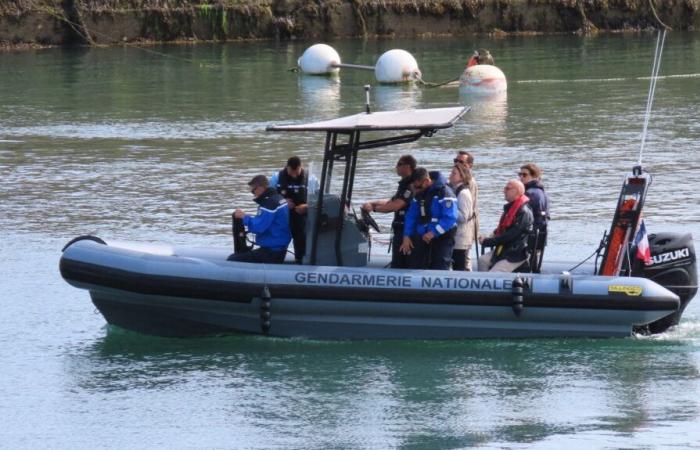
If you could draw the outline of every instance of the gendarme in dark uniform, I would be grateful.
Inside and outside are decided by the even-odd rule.
[[[392,253],[391,268],[409,268],[409,257],[401,252],[400,248],[402,244],[405,219],[406,212],[412,200],[412,192],[411,185],[413,172],[416,167],[416,161],[414,157],[410,155],[402,155],[398,160],[395,167],[396,173],[400,178],[397,191],[394,196],[388,199],[382,199],[370,201],[362,205],[363,212],[372,212],[387,213],[394,212],[394,217],[392,223],[392,243],[391,247]]]
[[[307,204],[308,173],[302,168],[298,176],[293,176],[289,174],[288,168],[291,168],[293,172],[301,166],[301,162],[297,157],[293,157],[288,160],[287,166],[272,177],[271,183],[277,190],[282,197],[291,201],[294,207]],[[306,245],[306,214],[299,213],[294,208],[290,207],[290,228],[293,240],[295,259],[297,263],[301,264],[305,253]]]
[[[413,198],[413,194],[411,188],[411,176],[406,176],[399,181],[396,193],[390,200],[402,199],[406,203],[405,207],[395,212],[392,224],[392,253],[391,268],[409,268],[409,255],[402,254],[399,250],[403,240],[403,233],[406,213],[410,205]]]

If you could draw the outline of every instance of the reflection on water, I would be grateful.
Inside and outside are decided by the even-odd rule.
[[[389,110],[417,109],[423,93],[423,89],[413,83],[406,84],[391,85],[387,84],[378,84],[373,86],[371,94],[371,109],[376,111]]]
[[[472,124],[473,134],[473,139],[482,142],[492,142],[500,140],[504,136],[508,111],[508,99],[507,92],[502,92],[488,96],[476,96],[460,93],[460,103],[471,108],[468,114],[470,124]]]
[[[310,121],[318,119],[328,119],[333,118],[339,115],[340,106],[340,79],[338,75],[330,76],[299,75],[298,80],[300,98],[303,104],[307,116]]]
[[[378,438],[392,445],[445,445],[468,446],[483,442],[502,443],[544,440],[555,435],[590,431],[635,433],[669,417],[696,416],[700,411],[684,401],[675,402],[679,388],[691,389],[700,379],[697,363],[688,358],[686,343],[649,340],[558,340],[439,342],[323,342],[245,337],[233,337],[187,340],[150,338],[113,328],[105,337],[67,355],[69,376],[75,389],[95,395],[122,392],[139,392],[146,396],[165,390],[178,392],[185,402],[190,396],[201,397],[202,386],[219,393],[211,401],[212,411],[244,427],[238,437],[251,444],[262,426],[256,418],[266,417],[265,426],[284,436],[291,445],[299,446],[321,424],[331,432],[321,439],[322,446],[352,446]],[[152,405],[156,413],[166,413],[167,405]]]

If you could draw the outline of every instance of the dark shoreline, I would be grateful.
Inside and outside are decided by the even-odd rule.
[[[321,1],[305,0],[200,0],[6,0],[0,7],[0,50],[58,46],[101,46],[163,42],[217,42],[241,40],[321,40],[363,37],[412,37],[565,33],[587,34],[646,30],[662,27],[657,17],[674,30],[694,31],[700,27],[700,0],[545,0],[419,0],[409,1],[325,0]]]

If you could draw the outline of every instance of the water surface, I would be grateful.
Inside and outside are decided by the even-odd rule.
[[[230,213],[233,207],[253,208],[245,183],[253,174],[278,171],[291,153],[312,165],[319,166],[323,136],[264,132],[266,125],[324,119],[363,110],[365,84],[374,82],[371,73],[344,71],[339,78],[302,77],[288,71],[309,43],[247,43],[243,44],[37,51],[0,54],[0,264],[3,290],[0,323],[0,413],[5,419],[0,442],[11,448],[179,447],[184,448],[541,448],[700,447],[700,305],[691,303],[680,326],[659,337],[616,339],[494,340],[454,342],[326,342],[239,336],[188,340],[153,338],[108,328],[84,292],[70,287],[60,278],[57,265],[61,247],[76,234],[95,234],[109,238],[230,247]],[[448,169],[458,148],[475,153],[485,233],[496,225],[504,181],[514,176],[520,164],[533,160],[543,168],[554,211],[547,258],[577,261],[589,256],[608,227],[623,177],[637,160],[655,41],[651,34],[592,37],[539,37],[490,40],[348,41],[332,43],[346,63],[371,64],[388,48],[405,48],[416,57],[427,81],[440,82],[456,77],[473,48],[488,47],[508,77],[509,90],[506,98],[484,101],[463,97],[453,88],[373,86],[374,110],[469,105],[473,110],[453,128],[416,143],[364,153],[358,167],[355,202],[388,195],[395,189],[394,161],[409,151],[427,167]],[[700,187],[700,35],[673,33],[667,39],[643,163],[654,177],[645,213],[648,231],[692,232],[698,242],[700,223],[697,192]],[[386,226],[390,217],[377,217]]]

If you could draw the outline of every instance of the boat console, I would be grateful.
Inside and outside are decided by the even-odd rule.
[[[307,223],[307,243],[306,254],[303,264],[312,264],[312,246],[315,235],[317,242],[317,250],[315,254],[315,265],[328,266],[364,267],[368,263],[370,251],[370,238],[368,233],[362,231],[358,225],[358,221],[353,214],[347,214],[346,209],[340,207],[340,199],[338,195],[326,194],[323,199],[323,209],[319,208],[318,195],[310,196]],[[338,245],[336,245],[336,236],[338,232],[339,237]]]

